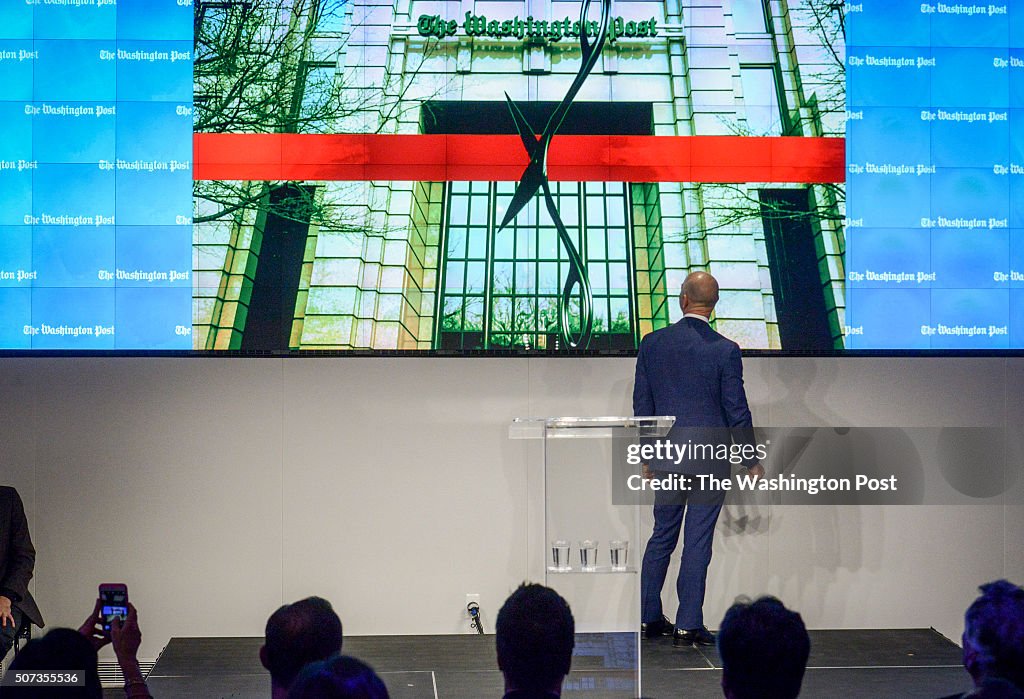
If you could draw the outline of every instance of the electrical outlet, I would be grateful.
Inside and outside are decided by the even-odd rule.
[[[475,593],[466,593],[466,605],[465,612],[467,617],[470,621],[470,628],[474,630],[479,634],[484,634],[485,632],[482,619],[480,603],[480,595]]]

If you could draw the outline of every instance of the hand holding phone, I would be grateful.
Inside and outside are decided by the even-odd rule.
[[[102,612],[103,602],[97,597],[92,612],[79,628],[79,633],[88,639],[97,652],[111,641],[110,633],[103,629],[104,624]]]
[[[126,619],[122,621],[117,619],[112,620],[111,641],[116,655],[123,668],[125,661],[135,661],[141,643],[142,637],[138,624],[138,612],[131,603],[127,603],[128,611]]]

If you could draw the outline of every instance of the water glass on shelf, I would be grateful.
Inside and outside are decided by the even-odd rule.
[[[562,540],[556,540],[551,543],[552,549],[553,569],[557,571],[567,571],[571,569],[569,563],[570,545],[568,541]]]
[[[628,548],[628,541],[618,540],[610,541],[610,561],[612,570],[619,571],[623,571],[627,569]]]
[[[580,552],[581,566],[583,570],[596,570],[598,553],[598,541],[594,540],[584,540],[580,542]]]

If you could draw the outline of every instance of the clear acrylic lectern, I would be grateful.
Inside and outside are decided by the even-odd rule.
[[[635,500],[613,496],[613,473],[616,460],[624,458],[624,444],[641,438],[665,436],[675,421],[673,417],[589,417],[516,418],[509,427],[509,438],[540,440],[540,482],[543,516],[540,522],[533,522],[532,551],[541,540],[543,583],[559,592],[571,606],[576,623],[577,639],[571,681],[577,681],[616,696],[640,696],[640,563],[646,539],[641,529],[641,517],[649,513]]]

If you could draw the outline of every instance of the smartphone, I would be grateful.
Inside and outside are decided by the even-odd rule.
[[[110,631],[112,621],[116,619],[125,620],[128,614],[128,593],[126,584],[116,583],[107,583],[99,585],[99,598],[101,602],[101,612],[104,630]]]

